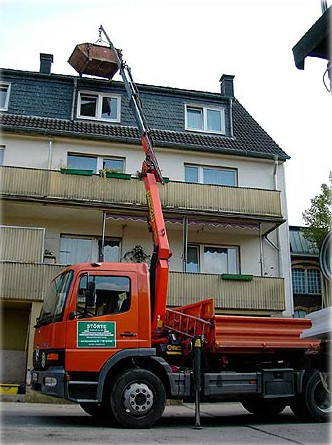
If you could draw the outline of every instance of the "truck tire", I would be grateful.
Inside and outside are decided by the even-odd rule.
[[[273,417],[281,413],[285,408],[288,404],[284,400],[276,399],[273,400],[271,399],[253,398],[241,400],[244,408],[249,412],[260,416],[269,417]]]
[[[324,422],[328,422],[331,418],[332,409],[329,391],[326,386],[327,383],[323,383],[321,376],[318,370],[310,373],[305,374],[302,387],[302,393],[291,402],[290,406],[294,414],[300,419],[305,421]]]
[[[110,387],[107,399],[110,412],[117,423],[126,428],[149,428],[158,421],[164,412],[166,401],[166,396],[164,386],[158,377],[151,372],[147,370],[137,368],[125,371],[118,376]]]

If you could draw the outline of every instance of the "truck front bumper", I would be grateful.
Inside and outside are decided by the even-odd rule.
[[[32,389],[46,395],[63,398],[66,398],[66,375],[65,370],[61,367],[51,367],[46,370],[39,370],[31,369],[31,385]]]

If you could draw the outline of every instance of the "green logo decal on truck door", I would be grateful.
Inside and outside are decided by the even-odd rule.
[[[92,322],[78,321],[77,326],[77,344],[78,348],[116,348],[116,322]]]

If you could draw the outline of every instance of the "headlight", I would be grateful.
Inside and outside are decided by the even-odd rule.
[[[55,387],[57,384],[57,379],[54,377],[45,377],[44,380],[44,385],[50,387]]]

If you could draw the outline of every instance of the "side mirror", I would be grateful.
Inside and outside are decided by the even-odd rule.
[[[95,282],[92,281],[88,283],[88,287],[87,288],[85,291],[85,308],[92,307],[95,305],[96,295],[96,286]]]

